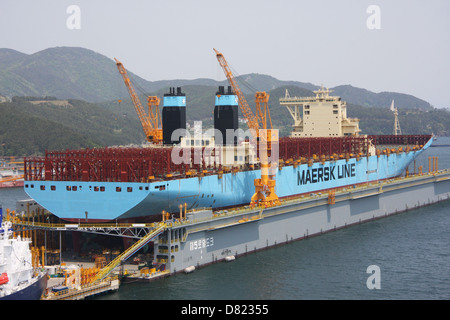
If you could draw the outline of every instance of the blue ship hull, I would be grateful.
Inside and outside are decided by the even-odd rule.
[[[131,219],[137,220],[161,214],[163,210],[170,213],[179,212],[179,205],[187,204],[187,209],[194,209],[199,207],[222,208],[249,204],[254,191],[254,179],[260,178],[260,169],[233,173],[218,174],[147,183],[101,182],[57,181],[25,181],[25,190],[28,195],[49,211],[62,219],[75,221],[79,220],[100,221]],[[431,138],[421,150],[396,153],[385,155],[345,159],[335,161],[317,162],[310,166],[306,164],[285,166],[276,171],[276,194],[281,198],[297,195],[392,178],[402,175],[411,162],[433,143]]]

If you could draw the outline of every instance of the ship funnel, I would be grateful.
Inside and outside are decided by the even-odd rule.
[[[171,145],[175,143],[180,143],[180,139],[179,135],[175,140],[172,140],[172,135],[176,129],[186,129],[186,95],[182,92],[180,87],[176,88],[169,88],[169,93],[164,94],[163,103],[162,116],[163,138],[163,144],[167,145]]]
[[[227,130],[233,130],[233,134],[238,128],[238,97],[233,92],[230,85],[225,93],[225,86],[219,86],[215,99],[214,118],[215,138],[215,143],[218,145],[237,145],[237,137],[233,135],[228,135],[233,137],[232,141],[227,141]],[[222,136],[220,138],[219,132]]]

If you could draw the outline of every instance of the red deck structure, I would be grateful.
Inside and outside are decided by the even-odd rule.
[[[193,174],[208,174],[217,173],[223,169],[220,163],[211,159],[205,159],[200,155],[207,154],[209,158],[213,149],[213,155],[219,155],[220,148],[188,148],[176,150],[178,157],[183,157],[184,161],[179,164],[174,163],[171,158],[174,147],[118,148],[107,148],[72,150],[46,152],[45,157],[29,157],[24,159],[24,176],[26,181],[39,180],[62,181],[110,181],[133,182],[147,182],[155,179],[162,180],[189,176]],[[364,156],[368,153],[370,141],[374,146],[387,145],[391,146],[414,145],[423,145],[432,137],[428,135],[406,135],[398,136],[391,135],[387,136],[360,136],[320,138],[300,138],[282,137],[279,141],[279,159],[284,161],[301,159],[324,158],[329,159],[333,154],[342,157],[351,157]]]

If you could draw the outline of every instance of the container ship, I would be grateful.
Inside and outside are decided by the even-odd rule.
[[[275,182],[273,189],[279,200],[285,200],[302,195],[318,194],[346,188],[353,188],[369,183],[380,182],[407,174],[410,166],[419,155],[433,143],[432,135],[360,135],[359,119],[347,118],[346,103],[325,88],[314,91],[315,97],[290,97],[287,91],[285,97],[280,99],[280,105],[288,109],[294,120],[294,128],[290,136],[276,138],[271,141],[270,168],[262,166],[261,158],[266,150],[259,141],[238,127],[239,92],[231,87],[219,87],[215,96],[214,117],[214,130],[191,134],[186,129],[186,96],[180,88],[171,88],[169,93],[164,95],[162,113],[162,143],[139,148],[123,147],[113,147],[77,150],[47,151],[43,157],[29,157],[24,159],[24,189],[28,195],[50,212],[64,220],[97,222],[108,221],[156,221],[161,219],[161,214],[174,214],[184,210],[207,208],[211,210],[226,210],[234,207],[251,204],[255,193],[256,181],[269,170],[270,180]],[[268,195],[269,190],[262,188],[261,192]]]

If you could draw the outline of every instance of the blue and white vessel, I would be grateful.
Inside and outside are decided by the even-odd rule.
[[[209,142],[215,140],[187,140],[187,146],[201,150],[204,158],[194,170],[192,163],[175,167],[172,160],[167,160],[177,146],[149,146],[133,153],[141,155],[135,158],[122,156],[119,160],[119,151],[111,148],[98,151],[78,153],[71,151],[49,154],[44,158],[25,158],[25,177],[24,188],[27,194],[43,207],[60,218],[71,221],[107,221],[116,220],[141,221],[160,218],[161,212],[178,213],[181,206],[188,209],[203,208],[219,209],[249,204],[255,191],[254,180],[262,177],[258,160],[246,146],[246,141],[232,141],[230,145],[220,145],[222,158],[218,157],[217,149],[205,153],[206,148],[211,146]],[[300,105],[302,110],[290,112],[296,123],[290,143],[300,146],[316,141],[314,147],[319,143],[328,144],[318,153],[301,154],[286,145],[286,139],[280,138],[280,155],[273,172],[276,183],[275,190],[280,199],[383,180],[401,176],[418,156],[433,143],[433,136],[383,136],[381,140],[374,136],[360,136],[357,120],[346,118],[346,104],[337,97],[328,96],[329,91],[317,90],[315,97],[280,99],[281,104]],[[237,112],[229,111],[237,107],[236,99],[232,92],[226,93],[222,90],[216,104],[220,101],[221,112],[228,110],[231,118],[223,120],[230,123],[229,128],[236,130]],[[172,92],[168,99],[182,99],[182,123],[185,116],[185,96],[179,92]],[[223,163],[223,155],[233,149],[233,163]],[[145,158],[144,152],[158,154],[157,159]],[[359,150],[349,146],[349,141],[357,141]],[[231,101],[229,106],[223,106],[223,101]],[[171,117],[171,123],[180,123]],[[172,114],[180,114],[179,110],[174,110]],[[321,116],[314,117],[316,110]],[[340,154],[334,150],[342,150]]]

